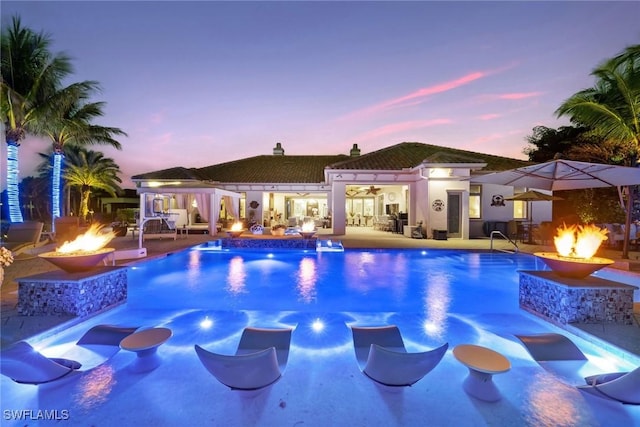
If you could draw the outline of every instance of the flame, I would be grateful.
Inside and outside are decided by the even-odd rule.
[[[314,222],[305,222],[301,227],[303,232],[312,232],[315,230],[315,226]]]
[[[243,224],[241,222],[237,222],[233,224],[231,228],[231,231],[242,231],[243,229]]]
[[[555,247],[559,255],[566,257],[589,259],[593,257],[599,248],[602,242],[608,239],[607,235],[608,231],[606,228],[600,228],[593,224],[583,226],[579,225],[574,225],[558,227],[556,236],[554,238]]]
[[[100,224],[92,224],[88,230],[88,231],[81,235],[77,236],[75,240],[65,242],[60,248],[56,249],[56,252],[65,254],[94,252],[99,250],[106,246],[110,241],[116,237],[115,232],[101,232],[104,226]]]
[[[562,227],[558,227],[556,231],[556,235],[554,238],[554,243],[557,251],[561,256],[570,257],[573,251],[574,246],[576,242],[575,241],[576,226],[574,225],[569,226],[563,225]]]

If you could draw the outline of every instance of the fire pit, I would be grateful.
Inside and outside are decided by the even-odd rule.
[[[105,248],[89,253],[72,253],[68,254],[60,253],[55,251],[39,254],[39,256],[56,266],[69,273],[89,271],[96,267],[98,263],[102,261],[105,257],[116,250],[113,248]]]
[[[299,233],[302,237],[306,239],[310,239],[312,237],[316,234],[315,225],[313,222],[305,222],[302,226],[301,231],[299,231]]]
[[[65,243],[54,251],[40,254],[38,256],[69,273],[89,271],[96,267],[105,257],[116,250],[113,248],[104,248],[115,236],[114,232],[102,232],[103,225],[93,224],[87,232],[79,236],[75,240]]]
[[[553,271],[560,276],[572,278],[583,278],[588,276],[604,267],[613,264],[613,260],[605,258],[593,257],[588,260],[561,256],[556,253],[542,252],[538,252],[533,254],[540,259]]]
[[[548,252],[538,252],[533,254],[540,259],[553,271],[560,276],[572,278],[583,278],[588,276],[600,269],[614,263],[614,261],[610,259],[593,256],[597,251],[602,241],[607,240],[607,230],[598,227],[594,225],[578,226],[574,225],[568,226],[567,225],[557,228],[557,235],[553,238],[558,253]]]
[[[232,225],[231,229],[226,232],[228,236],[234,238],[238,238],[244,231],[242,223],[238,222],[237,222]]]

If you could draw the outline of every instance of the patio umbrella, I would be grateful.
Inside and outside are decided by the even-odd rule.
[[[532,202],[539,201],[547,201],[564,200],[563,198],[544,193],[534,190],[530,190],[525,192],[506,197],[505,196],[504,200],[518,201],[522,201],[529,202],[529,226],[528,239],[530,243],[532,240],[532,217],[533,219],[532,210]]]
[[[493,173],[472,178],[474,183],[487,183],[541,189],[554,191],[559,190],[568,190],[592,188],[617,187],[640,185],[640,168],[565,160],[554,160],[549,162],[527,166],[502,172]],[[628,256],[629,233],[631,218],[631,197],[629,197],[626,209],[627,214],[623,252],[623,259]]]
[[[640,168],[564,160],[554,160],[549,162],[527,166],[506,171],[493,173],[472,178],[474,183],[488,183],[519,187],[523,187],[555,191],[618,186],[640,185]]]

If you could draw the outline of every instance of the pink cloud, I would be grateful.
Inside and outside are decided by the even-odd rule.
[[[512,100],[516,100],[529,98],[541,96],[544,92],[524,92],[522,93],[510,93],[497,95],[498,99]]]
[[[505,138],[509,138],[515,135],[518,135],[522,132],[518,130],[511,131],[502,133],[495,133],[478,137],[473,141],[473,145],[479,144],[483,144],[494,141],[501,140]]]
[[[377,138],[383,136],[394,134],[401,132],[409,131],[433,126],[449,124],[453,123],[453,121],[449,119],[435,119],[431,120],[422,120],[394,123],[380,127],[364,133],[353,139],[359,142]]]
[[[492,94],[487,94],[476,96],[471,103],[476,104],[482,104],[492,102],[497,100],[501,100],[514,101],[525,99],[536,98],[544,95],[544,92],[513,92],[515,93]]]
[[[502,117],[502,114],[490,113],[488,114],[484,114],[477,117],[480,120],[491,120],[496,119]]]
[[[413,92],[403,96],[385,101],[348,114],[341,119],[349,119],[373,115],[393,108],[404,107],[415,105],[424,101],[424,99],[432,95],[449,91],[468,84],[491,74],[487,72],[473,72],[457,79],[445,82],[431,86],[419,89]]]

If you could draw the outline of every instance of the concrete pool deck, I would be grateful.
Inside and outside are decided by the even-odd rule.
[[[70,316],[22,316],[17,311],[18,296],[16,279],[56,269],[58,268],[38,257],[38,253],[54,250],[56,244],[48,244],[18,256],[12,265],[6,268],[1,291],[1,337],[0,348],[44,332],[57,330],[80,320]],[[474,239],[470,240],[452,239],[447,240],[413,239],[397,234],[365,228],[352,227],[347,230],[347,235],[332,235],[329,229],[320,229],[317,236],[341,241],[345,248],[424,248],[489,250],[491,246],[490,239]],[[640,306],[636,303],[633,325],[601,324],[589,324],[573,325],[571,331],[586,338],[592,336],[605,343],[640,357]],[[147,251],[146,259],[118,261],[119,265],[165,255],[227,235],[221,235],[213,237],[205,234],[191,234],[184,238],[179,237],[175,240],[149,240],[143,244]],[[613,259],[624,274],[632,275],[640,280],[640,251],[631,251],[628,259],[621,259],[621,250],[601,249],[599,256]],[[138,248],[138,240],[126,235],[115,239],[108,245],[119,250]],[[554,250],[548,246],[529,245],[518,243],[519,251],[523,253],[529,253]],[[507,250],[513,248],[509,243],[502,240],[495,240],[493,249]]]

